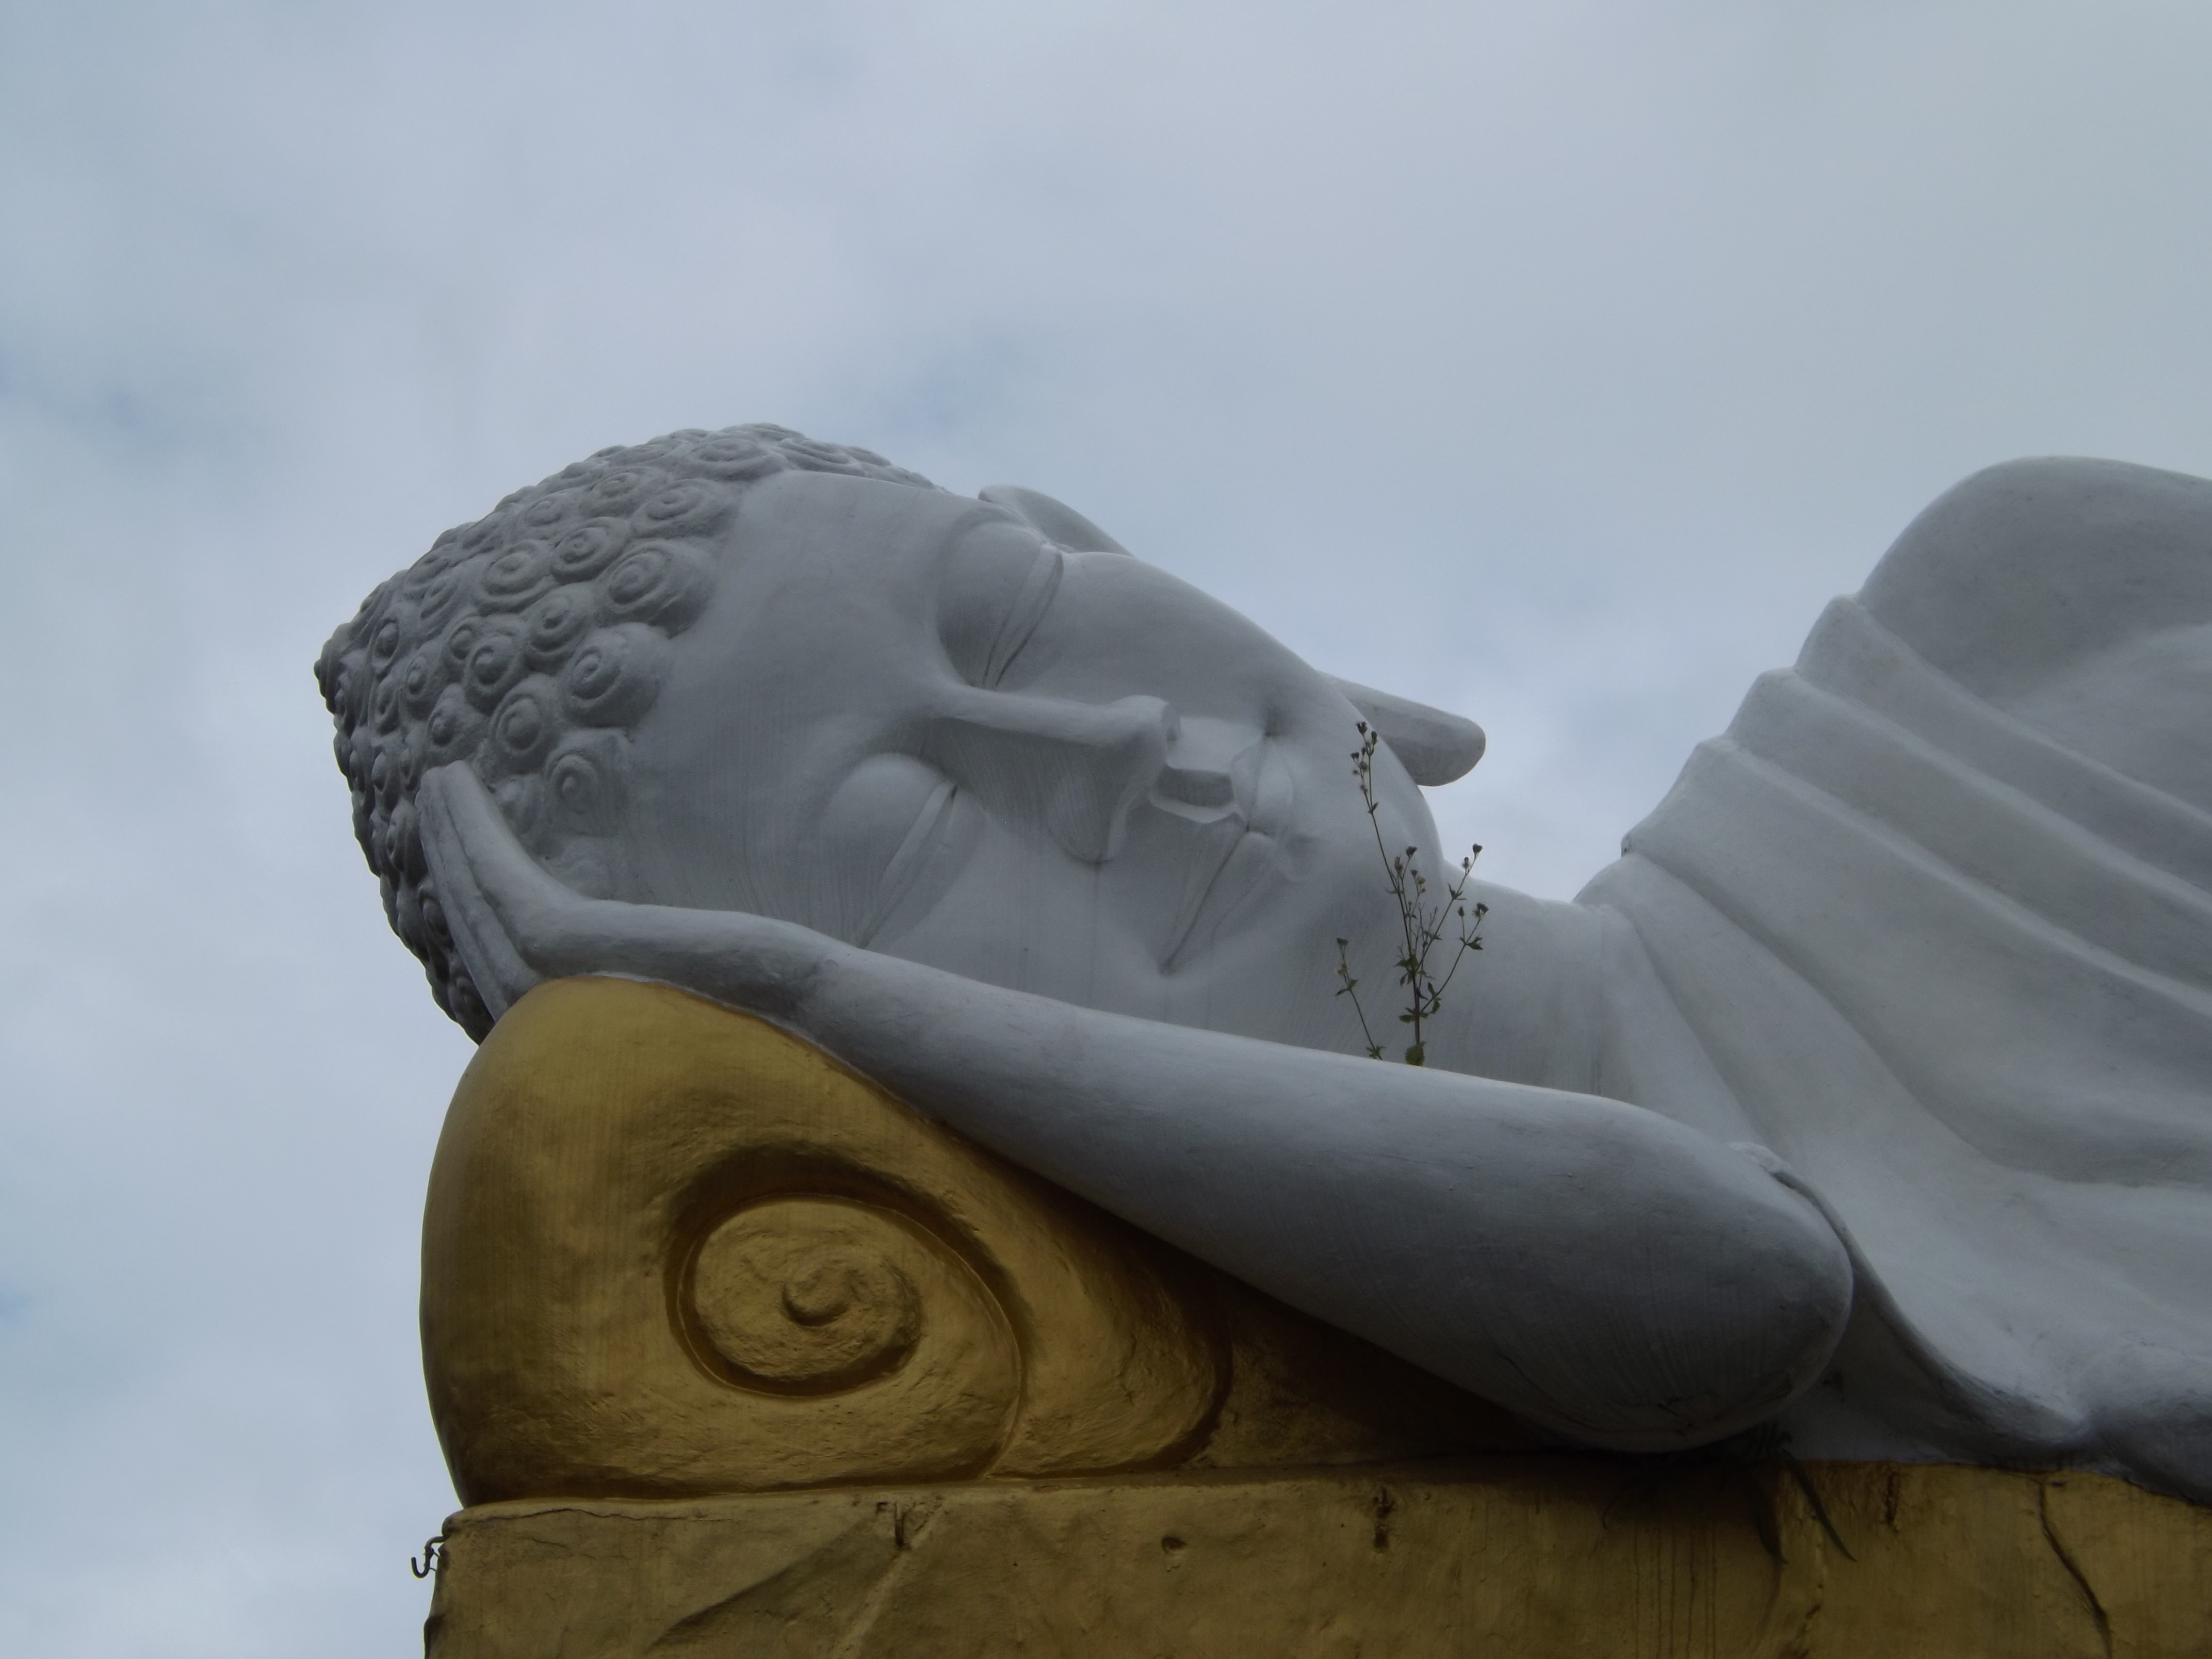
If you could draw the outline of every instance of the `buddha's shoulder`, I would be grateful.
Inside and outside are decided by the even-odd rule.
[[[2006,703],[2069,675],[2085,662],[2150,635],[2212,624],[2212,480],[2116,461],[2041,457],[2007,463],[1976,473],[1942,495],[1914,520],[1880,562],[1859,597],[1869,612],[1929,662],[1984,697]]]
[[[1878,566],[1859,597],[1873,617],[1954,681],[2064,747],[2212,812],[2212,480],[2107,460],[2043,459],[2013,462],[1978,473],[1945,494],[1914,520]]]

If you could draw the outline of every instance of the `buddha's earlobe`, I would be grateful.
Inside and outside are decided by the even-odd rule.
[[[1042,492],[1019,486],[1002,484],[989,486],[978,492],[980,500],[1006,509],[1058,544],[1071,551],[1127,553],[1125,548],[1085,517]]]
[[[1474,720],[1330,675],[1327,677],[1374,728],[1416,783],[1429,787],[1451,782],[1470,771],[1486,752],[1486,735]]]

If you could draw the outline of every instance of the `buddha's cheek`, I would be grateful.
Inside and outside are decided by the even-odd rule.
[[[1051,848],[994,831],[986,835],[958,877],[927,910],[872,941],[870,948],[978,981],[1106,1010],[1158,1018],[1158,969],[1143,938],[1124,909],[1115,865],[1084,865]]]

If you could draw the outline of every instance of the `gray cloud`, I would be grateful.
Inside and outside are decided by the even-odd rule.
[[[451,1504],[416,1376],[411,1285],[419,1194],[444,1100],[467,1053],[376,912],[307,670],[328,628],[441,528],[586,451],[680,426],[769,418],[878,448],[957,488],[1012,478],[1064,495],[1140,552],[1236,602],[1329,670],[1466,709],[1490,728],[1492,757],[1438,800],[1448,836],[1483,840],[1493,878],[1571,894],[1741,696],[1937,489],[2018,453],[2084,451],[2212,472],[2205,14],[2177,5],[1142,4],[131,5],[0,5],[0,497],[9,586],[0,615],[7,790],[0,1000],[0,1646],[40,1656],[389,1654],[411,1641],[425,1597],[403,1563]]]

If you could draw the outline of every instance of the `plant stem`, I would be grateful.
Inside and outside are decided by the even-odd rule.
[[[1413,1027],[1404,1057],[1408,1065],[1425,1063],[1425,1024],[1440,1012],[1442,1000],[1467,952],[1482,948],[1480,931],[1488,907],[1478,902],[1470,917],[1463,899],[1480,846],[1476,845],[1462,862],[1458,879],[1446,888],[1443,902],[1431,913],[1415,846],[1395,856],[1383,841],[1379,819],[1380,800],[1374,786],[1373,768],[1381,735],[1364,720],[1359,722],[1360,746],[1352,757],[1365,811],[1398,915],[1403,954],[1396,961],[1400,982],[1411,994],[1399,1023]],[[1349,966],[1347,941],[1340,939],[1338,976],[1343,982],[1337,994],[1351,997],[1370,1058],[1382,1058],[1383,1051],[1369,1030]],[[1455,951],[1440,981],[1428,968],[1430,955],[1441,942],[1455,911],[1460,919]]]

